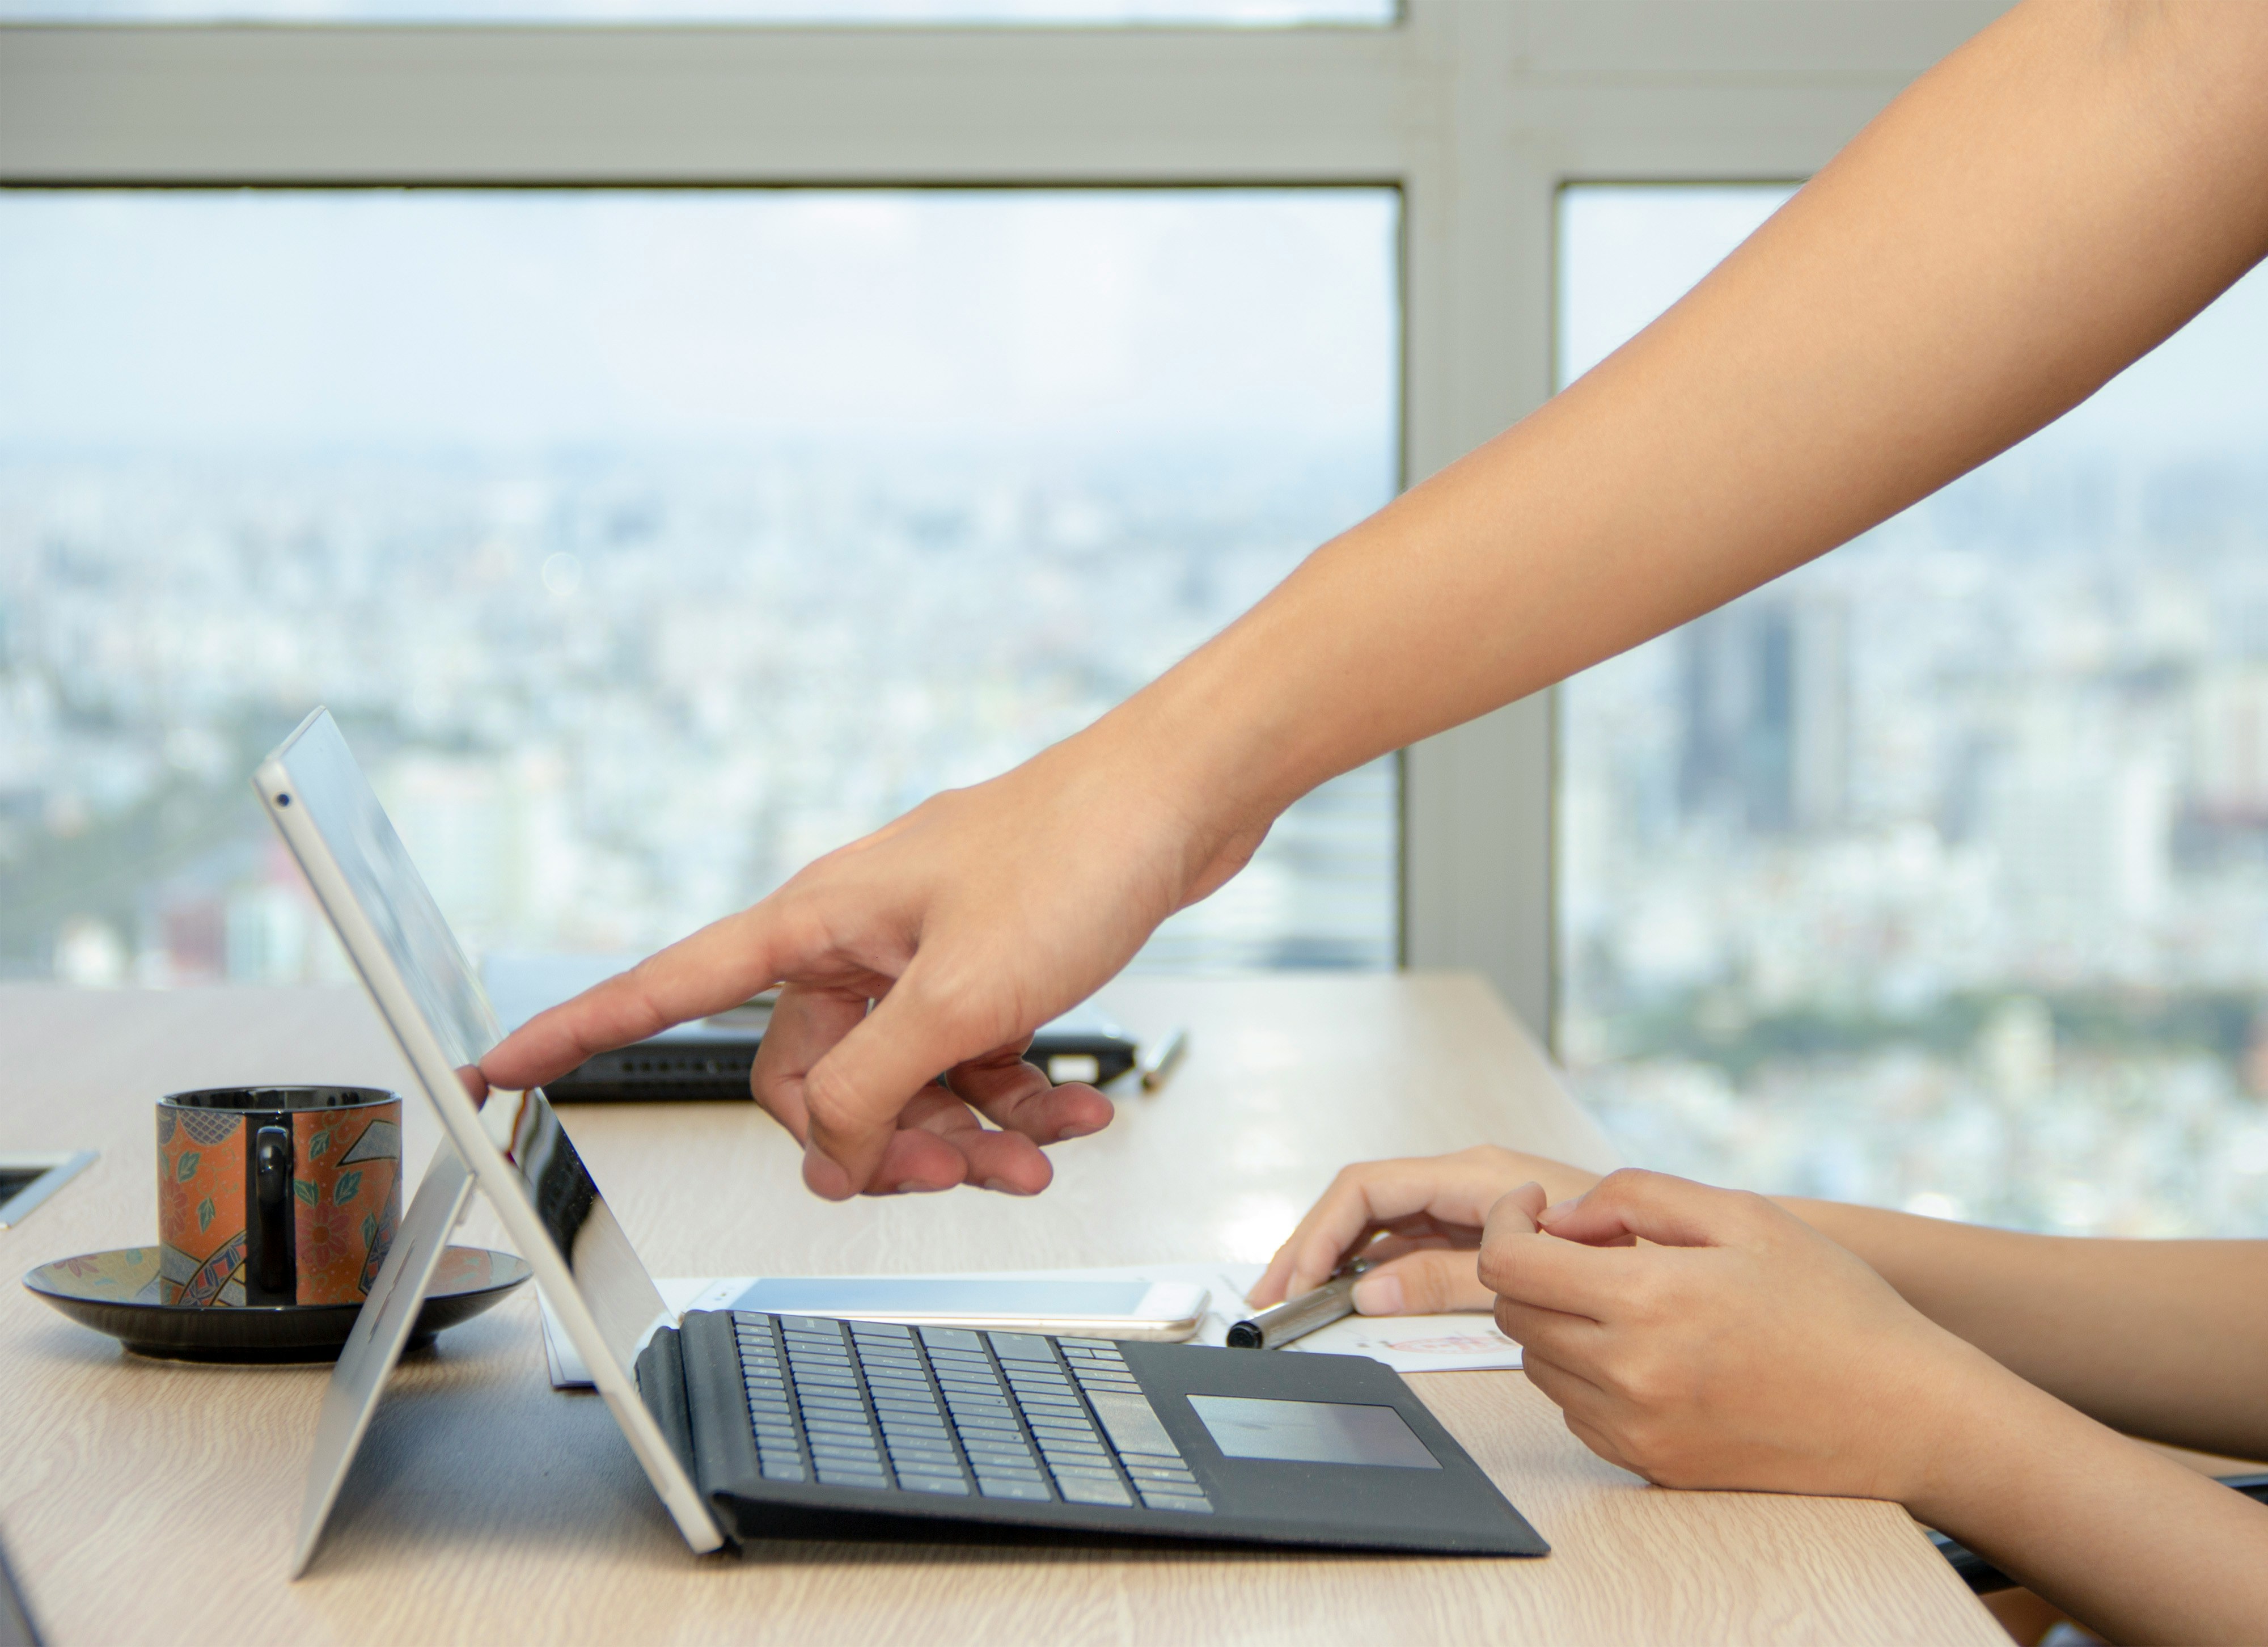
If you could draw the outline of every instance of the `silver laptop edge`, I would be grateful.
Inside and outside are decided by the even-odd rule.
[[[379,914],[407,946],[409,937],[388,894],[406,893],[431,929],[413,934],[441,942],[456,978],[423,981],[453,986],[450,1005],[479,1020],[477,1039],[494,1040],[496,1022],[431,900],[327,711],[317,710],[260,766],[254,783],[444,1127],[461,1164],[488,1196],[683,1537],[698,1552],[718,1548],[725,1540],[689,1474],[637,1392],[631,1360],[645,1337],[667,1318],[661,1296],[580,1164],[541,1090],[491,1092],[477,1108],[456,1073],[489,1049],[482,1044],[455,1060],[373,917]],[[361,1355],[335,1372],[306,1502],[314,1525],[303,1527],[295,1572],[304,1568],[344,1473],[385,1377],[406,1333],[465,1195],[463,1186],[433,1197],[441,1233],[398,1309],[387,1294]],[[563,1253],[534,1204],[523,1167],[549,1181],[563,1174],[590,1191]],[[578,1273],[590,1275],[606,1318],[603,1324]],[[357,887],[357,876],[371,886],[380,908],[373,912]],[[454,1202],[444,1219],[437,1209],[444,1199]],[[335,1459],[325,1454],[323,1440],[340,1448]]]

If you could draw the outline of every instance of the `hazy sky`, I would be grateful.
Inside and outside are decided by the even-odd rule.
[[[1390,440],[1396,380],[1395,202],[1388,191],[848,192],[0,192],[0,448],[84,443],[540,446],[575,441],[763,439],[794,434],[1018,439],[1059,434],[1147,440],[1279,434]],[[1579,187],[1562,197],[1560,355],[1570,376],[1587,368],[1681,294],[1786,197],[1784,187]],[[2268,273],[2255,272],[2184,331],[2041,438],[2040,448],[2180,455],[2268,448]]]
[[[1783,186],[1744,185],[1727,187],[1624,186],[1572,188],[1561,196],[1561,359],[1565,380],[1581,373],[1670,305],[1768,217],[1793,191]],[[2144,456],[2238,454],[2268,457],[2268,270],[2257,270],[2186,328],[2036,439],[2035,449],[2044,452],[2129,451]]]
[[[1275,432],[1391,439],[1396,389],[1395,198],[1390,191],[855,192],[0,192],[0,447],[41,443],[542,445],[570,441],[738,439],[792,434],[1012,438],[1064,433],[1149,439]]]

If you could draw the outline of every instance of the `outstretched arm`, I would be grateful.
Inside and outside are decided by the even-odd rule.
[[[549,1080],[591,1053],[788,983],[776,1021],[793,1066],[758,1065],[756,1096],[809,1142],[806,1181],[823,1194],[990,1179],[1024,1191],[1047,1181],[1035,1143],[1101,1124],[1101,1100],[1058,1103],[1012,1064],[1021,1038],[1108,980],[1167,913],[1210,892],[1243,863],[1281,809],[1328,777],[1536,690],[1691,617],[1851,538],[2058,416],[2180,325],[2268,251],[2268,7],[2242,0],[2027,0],[1911,87],[1693,293],[1546,407],[1321,550],[1235,625],[1090,729],[990,784],[938,797],[885,830],[814,865],[768,899],[528,1025],[482,1062],[501,1087]],[[968,1067],[965,1098],[1009,1130],[971,1156],[968,1111],[926,1087],[938,1072]]]

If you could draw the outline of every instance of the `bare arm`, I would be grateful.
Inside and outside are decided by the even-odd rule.
[[[2268,1456],[2268,1242],[2091,1239],[2028,1235],[1830,1202],[1778,1197],[1783,1206],[1865,1260],[1918,1311],[2030,1382],[2115,1429],[2211,1452],[2250,1459]]]
[[[1564,1410],[1570,1429],[1603,1456],[1666,1486],[1828,1493],[1893,1499],[1979,1551],[2115,1641],[2259,1640],[2268,1623],[2268,1510],[2155,1454],[2021,1377],[1913,1308],[1858,1256],[1765,1199],[1627,1170],[1609,1176],[1577,1200],[1545,1209],[1535,1188],[1507,1195],[1489,1213],[1477,1274],[1497,1294],[1497,1322],[1524,1346],[1528,1377]]]
[[[1547,407],[1326,547],[1228,631],[1086,732],[986,786],[938,797],[886,830],[814,865],[772,897],[527,1026],[482,1064],[500,1087],[548,1080],[587,1055],[782,984],[777,1059],[755,1071],[757,1097],[809,1142],[806,1179],[824,1194],[975,1180],[1036,1190],[1047,1169],[1031,1145],[1101,1124],[1107,1105],[1053,1100],[998,1053],[1111,977],[1163,918],[1233,874],[1285,804],[1332,774],[1526,694],[1658,633],[1844,542],[2051,420],[2171,332],[2268,251],[2268,7],[2245,0],[2028,0],[1909,90],[1694,293]],[[1008,1128],[983,1165],[952,1141],[932,1076],[990,1055],[962,1095]]]

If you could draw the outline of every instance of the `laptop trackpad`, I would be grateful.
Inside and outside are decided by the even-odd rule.
[[[1441,1466],[1393,1407],[1190,1394],[1187,1399],[1222,1454],[1233,1458],[1436,1469]]]

